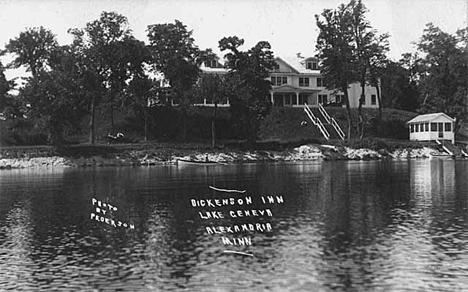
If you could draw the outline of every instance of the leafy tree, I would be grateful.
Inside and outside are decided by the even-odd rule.
[[[204,99],[208,100],[214,104],[212,118],[211,123],[211,127],[212,147],[214,148],[216,145],[216,123],[218,103],[225,102],[228,98],[226,79],[222,76],[217,74],[212,74],[206,73],[201,75],[199,81],[196,85],[195,95],[200,99]]]
[[[379,109],[379,122],[382,118],[382,111],[383,105],[381,95],[381,77],[385,69],[390,61],[385,54],[389,51],[388,34],[385,34],[378,37],[377,41],[372,44],[370,50],[371,52],[370,57],[368,60],[368,81],[370,85],[376,88],[377,98]]]
[[[361,96],[359,100],[358,113],[359,120],[358,125],[358,130],[361,140],[364,136],[365,118],[362,113],[362,105],[365,99],[365,86],[369,83],[376,86],[379,99],[379,117],[381,118],[380,92],[378,86],[378,81],[377,74],[378,68],[383,66],[382,62],[385,62],[386,58],[385,54],[388,50],[388,34],[378,36],[375,28],[374,30],[365,16],[367,9],[361,0],[352,0],[347,6],[351,15],[350,20],[350,24],[354,49],[354,55],[356,66],[356,78],[359,82],[361,87]]]
[[[186,140],[186,133],[187,107],[193,103],[193,87],[199,77],[200,70],[199,67],[205,61],[213,58],[212,50],[201,50],[196,46],[192,37],[192,31],[187,30],[187,27],[181,22],[175,19],[175,23],[158,24],[148,25],[147,34],[149,41],[149,49],[152,55],[152,65],[155,71],[163,73],[165,78],[168,80],[174,94],[182,107],[183,117],[183,126],[182,139]]]
[[[147,141],[148,131],[149,107],[148,103],[150,98],[155,97],[157,90],[157,86],[154,81],[144,74],[139,76],[135,76],[129,83],[129,85],[125,93],[130,100],[131,107],[135,114],[140,117],[143,117],[144,129],[144,141]]]
[[[28,119],[33,120],[37,127],[46,131],[48,135],[49,142],[53,144],[61,144],[64,140],[63,135],[65,129],[72,129],[77,128],[84,114],[83,90],[78,78],[78,73],[75,66],[75,60],[68,47],[59,48],[60,53],[56,55],[55,63],[51,63],[51,70],[47,71],[40,71],[34,76],[29,78],[28,82],[24,87],[20,89],[20,94],[27,106],[26,115]]]
[[[320,60],[320,68],[325,80],[328,89],[335,90],[339,90],[343,92],[347,111],[348,132],[347,136],[350,140],[351,134],[352,120],[348,92],[348,86],[356,80],[356,66],[355,62],[353,41],[352,34],[352,28],[350,25],[352,15],[349,13],[349,9],[342,3],[336,10],[326,9],[322,12],[321,16],[316,15],[316,23],[320,30],[316,47],[319,53],[316,55]]]
[[[271,89],[271,83],[267,78],[275,63],[274,56],[269,43],[265,41],[260,41],[253,47],[247,51],[242,51],[238,48],[243,45],[244,40],[232,35],[231,37],[225,37],[219,41],[219,47],[221,51],[229,50],[225,57],[227,61],[225,65],[229,70],[228,76],[229,82],[234,90],[231,90],[232,97],[230,99],[231,109],[235,112],[234,116],[239,117],[244,115],[248,135],[248,139],[252,142],[256,140],[257,132],[258,120],[262,119],[268,112],[271,105],[269,97],[269,93]]]
[[[11,89],[13,89],[15,84],[12,80],[7,80],[7,79],[4,73],[5,69],[0,61],[0,111],[4,116],[5,118],[14,117],[19,115],[19,109],[17,101],[12,96],[8,94]]]
[[[407,59],[403,59],[399,62],[388,61],[383,69],[382,69],[380,74],[382,91],[384,97],[382,100],[382,106],[415,112],[419,105],[418,98],[418,93],[416,81],[412,78],[410,66],[408,62],[411,62]]]
[[[55,36],[51,31],[41,26],[40,27],[30,28],[25,31],[20,33],[19,37],[14,39],[10,39],[9,43],[5,45],[5,51],[12,54],[16,55],[16,57],[11,63],[6,66],[9,68],[18,68],[22,66],[26,66],[28,71],[30,71],[34,77],[37,77],[38,73],[48,65],[48,61],[58,46]]]
[[[385,64],[388,47],[388,34],[379,35],[366,18],[367,10],[361,0],[352,0],[346,5],[342,4],[335,10],[325,9],[320,18],[316,16],[317,24],[320,30],[317,42],[318,56],[321,60],[321,69],[329,89],[339,89],[344,93],[348,115],[348,140],[350,136],[352,122],[347,91],[349,84],[358,81],[361,87],[361,95],[358,108],[358,132],[362,140],[364,134],[365,118],[362,112],[362,105],[365,99],[365,88],[367,84],[374,85],[377,89],[379,104],[379,118],[382,111],[381,106],[378,76]]]
[[[466,100],[467,90],[467,73],[466,52],[466,30],[459,30],[456,35],[451,35],[430,23],[427,24],[423,35],[417,45],[418,51],[422,53],[423,57],[419,60],[418,82],[418,86],[422,102],[420,111],[425,113],[427,112],[442,111],[453,117],[457,117],[457,126],[463,121],[467,119],[467,104]]]
[[[114,12],[102,12],[100,18],[91,22],[87,23],[84,29],[72,29],[68,31],[74,36],[73,47],[74,53],[77,59],[77,66],[80,68],[81,78],[86,81],[83,83],[87,90],[87,94],[90,116],[90,143],[94,143],[95,137],[95,117],[96,109],[102,101],[103,97],[107,97],[107,101],[109,105],[112,129],[114,126],[114,112],[115,100],[119,97],[124,98],[123,92],[129,81],[136,76],[140,76],[144,74],[144,63],[149,61],[149,55],[143,43],[137,40],[133,37],[129,28],[127,18]]]

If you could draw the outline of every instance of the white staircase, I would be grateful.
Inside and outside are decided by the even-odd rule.
[[[315,116],[309,107],[305,102],[304,104],[304,110],[314,125],[316,125],[319,129],[322,134],[326,140],[329,140],[330,136],[330,135],[321,121],[321,120],[316,117]]]
[[[327,122],[327,123],[331,124],[341,139],[343,140],[345,139],[345,135],[341,128],[334,118],[329,116],[329,115],[321,104],[319,102],[319,110],[322,115]]]

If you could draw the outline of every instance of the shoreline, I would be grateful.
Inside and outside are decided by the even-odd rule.
[[[178,149],[176,153],[171,149],[155,149],[125,150],[118,153],[105,153],[95,154],[91,156],[43,155],[36,153],[36,157],[31,157],[31,153],[25,152],[19,157],[9,157],[3,153],[0,157],[0,169],[11,169],[53,167],[90,167],[113,166],[137,166],[170,165],[176,164],[179,159],[185,160],[204,161],[208,158],[209,161],[232,164],[256,162],[286,162],[340,160],[370,160],[393,159],[410,159],[429,158],[443,154],[437,150],[429,147],[396,149],[390,152],[386,149],[374,150],[363,148],[353,149],[353,148],[328,145],[307,144],[288,150],[279,151],[261,150],[246,151],[234,150],[210,150]]]

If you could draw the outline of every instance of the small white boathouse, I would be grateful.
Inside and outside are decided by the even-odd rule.
[[[434,113],[428,114],[420,115],[407,122],[409,129],[409,134],[410,140],[415,141],[426,141],[447,140],[454,144],[455,137],[454,132],[455,119],[454,119],[443,113]]]

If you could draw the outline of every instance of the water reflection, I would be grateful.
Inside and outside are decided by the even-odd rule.
[[[0,171],[0,287],[15,290],[49,291],[53,290],[70,291],[121,290],[128,291],[429,291],[463,291],[468,289],[467,214],[468,201],[467,162],[442,159],[390,162],[329,162],[233,165],[220,167],[168,167],[31,170]],[[223,212],[240,209],[270,209],[274,217],[208,220],[200,218],[197,208],[191,206],[190,199],[211,199],[229,196],[209,189],[209,185],[229,189],[244,189],[254,202],[247,207],[229,206],[217,208]],[[253,246],[223,246],[220,235],[207,234],[205,226],[229,225],[270,221],[273,228],[271,232],[240,232],[239,236],[251,236]],[[135,224],[135,230],[115,228],[89,219],[92,211],[91,197],[118,206],[116,214],[120,220]],[[259,197],[268,195],[283,196],[284,204],[263,205]],[[253,253],[254,257],[223,253],[226,248]]]

